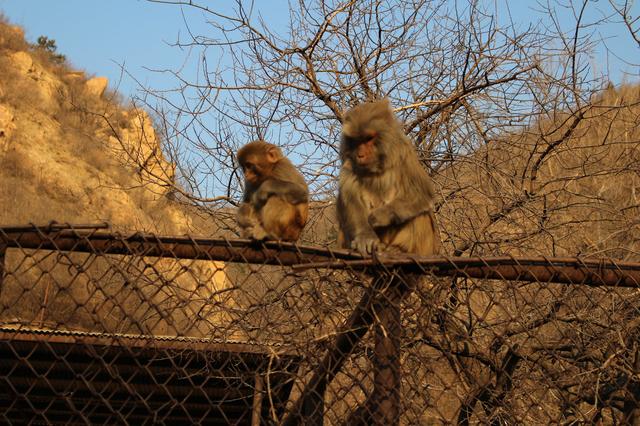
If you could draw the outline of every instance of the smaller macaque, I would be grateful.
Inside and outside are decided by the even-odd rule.
[[[237,215],[237,220],[242,237],[259,240],[274,239],[289,241],[297,241],[308,219],[308,206],[309,199],[308,188],[303,176],[277,146],[260,140],[246,144],[237,153],[238,161],[242,168],[245,179],[245,189],[242,202],[239,207]]]

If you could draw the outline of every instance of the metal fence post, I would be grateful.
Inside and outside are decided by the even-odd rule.
[[[395,276],[389,280],[388,274],[380,274],[376,279],[378,284],[374,286],[376,290],[373,316],[375,320],[374,326],[375,342],[372,362],[373,376],[373,389],[365,401],[351,413],[343,424],[351,426],[388,425],[399,425],[400,409],[400,387],[401,383],[400,364],[402,327],[401,322],[401,303],[404,296],[413,289],[413,285],[407,285],[408,276]]]
[[[401,305],[402,295],[397,280],[393,281],[385,293],[381,295],[382,301],[382,309],[376,315],[378,321],[375,327],[375,343],[373,363],[374,379],[374,386],[371,398],[372,420],[371,425],[397,425],[399,421],[400,407],[400,345],[402,329],[401,324]]]
[[[375,313],[381,311],[386,302],[377,297],[381,288],[387,286],[389,277],[384,275],[375,276],[370,289],[368,289],[350,316],[340,329],[322,361],[316,368],[312,377],[288,414],[282,422],[282,426],[290,426],[302,424],[307,424],[305,417],[311,409],[315,410],[319,407],[323,407],[324,394],[327,386],[333,380],[345,361],[353,351],[355,347],[369,330],[369,326],[375,321]],[[398,286],[400,297],[407,291],[407,286]]]

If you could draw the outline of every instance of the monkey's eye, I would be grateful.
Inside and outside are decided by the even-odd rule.
[[[367,132],[363,137],[362,143],[368,143],[372,141],[378,136],[376,132]]]
[[[347,145],[350,147],[354,148],[362,142],[360,137],[347,137],[346,140]]]
[[[370,142],[377,137],[377,134],[373,132],[371,133],[367,132],[367,133],[352,137],[348,137],[347,136],[346,141],[349,146],[354,148],[358,146],[359,145]]]

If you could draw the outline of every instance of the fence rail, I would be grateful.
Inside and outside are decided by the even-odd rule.
[[[9,423],[18,421],[73,424],[100,423],[309,424],[467,424],[628,423],[639,422],[640,386],[640,263],[601,259],[525,257],[426,257],[381,255],[365,258],[351,251],[287,243],[114,233],[103,224],[54,224],[0,227],[0,395],[0,418]]]

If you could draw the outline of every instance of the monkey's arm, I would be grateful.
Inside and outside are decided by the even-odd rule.
[[[344,236],[345,242],[348,247],[359,251],[364,254],[372,253],[376,250],[380,243],[378,236],[368,222],[367,217],[367,209],[361,194],[361,190],[353,180],[341,178],[340,187],[337,203],[337,208],[341,230]]]
[[[244,202],[239,205],[237,213],[236,218],[238,225],[242,228],[247,228],[252,226],[258,223],[257,217],[253,208],[249,203]]]
[[[267,179],[262,183],[253,196],[253,201],[258,205],[262,206],[268,199],[270,197],[275,195],[283,197],[286,201],[292,204],[298,204],[308,202],[308,191],[306,187],[297,183],[276,179]]]
[[[251,204],[244,202],[240,204],[236,217],[237,222],[240,228],[240,235],[244,238],[250,238],[260,240],[265,239],[268,235],[260,223],[257,212]]]
[[[433,203],[429,200],[427,200],[416,197],[418,199],[398,198],[372,211],[368,218],[368,222],[373,229],[396,225],[401,225],[411,220],[420,215],[433,211]]]
[[[420,215],[434,211],[434,202],[435,192],[431,183],[431,179],[418,162],[416,160],[414,164],[408,163],[402,179],[397,189],[398,193],[397,197],[389,202],[372,211],[368,218],[369,224],[375,229],[390,226],[401,225],[411,220]]]

